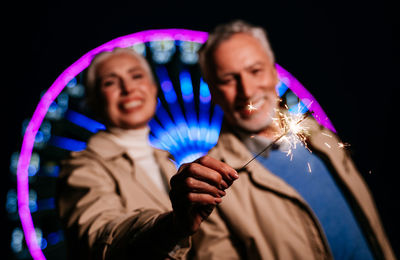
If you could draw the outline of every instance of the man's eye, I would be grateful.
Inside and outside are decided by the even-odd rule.
[[[134,74],[132,75],[132,79],[142,79],[144,76],[144,74],[140,73],[136,74]]]
[[[262,69],[254,69],[250,72],[252,72],[252,74],[256,75],[262,72]]]

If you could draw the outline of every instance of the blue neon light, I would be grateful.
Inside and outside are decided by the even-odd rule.
[[[206,141],[210,148],[217,143],[219,136],[223,119],[223,110],[217,105],[215,105],[214,110],[211,121],[209,129],[209,133],[206,139]]]
[[[30,190],[29,193],[29,208],[31,212],[36,212],[38,210],[37,199],[37,195],[36,191],[32,190]]]
[[[150,141],[152,145],[158,148],[168,150],[174,157],[177,166],[185,162],[192,161],[205,154],[215,145],[218,139],[223,117],[222,109],[218,106],[211,110],[211,95],[207,84],[200,78],[198,109],[194,100],[194,88],[189,71],[183,69],[179,74],[179,80],[184,108],[183,113],[177,98],[175,90],[169,77],[167,69],[163,66],[159,66],[155,69],[160,82],[162,92],[167,102],[170,115],[159,99],[156,114],[157,121],[153,119],[150,123],[151,132]],[[210,120],[210,114],[212,115]]]
[[[194,141],[193,144],[195,147],[197,143],[196,141],[200,139],[198,128],[197,114],[195,106],[194,99],[193,87],[191,77],[189,72],[183,69],[179,75],[182,95],[183,101],[184,99],[186,120],[189,127],[189,140]]]
[[[169,141],[163,145],[169,146],[174,145],[178,145],[177,150],[181,150],[181,152],[187,152],[185,147],[188,142],[187,135],[181,135],[178,130],[177,126],[172,120],[168,113],[162,105],[160,101],[158,101],[156,115],[160,120],[162,125],[160,125],[153,119],[150,123],[150,127],[155,134],[155,135],[160,136],[163,132],[167,132],[171,137],[175,144],[172,144],[170,140],[164,138],[164,142]],[[184,129],[183,131],[188,131]]]
[[[168,103],[170,112],[173,116],[173,120],[178,127],[178,131],[185,143],[189,137],[188,126],[179,103],[178,102],[173,86],[169,78],[167,70],[164,66],[157,66],[156,71],[157,75],[161,83],[161,87],[165,98]],[[169,82],[165,88],[162,88],[163,82]],[[163,121],[163,118],[160,118],[160,121]]]
[[[39,173],[40,175],[50,177],[58,177],[59,175],[60,170],[60,166],[56,164],[46,164],[42,165]]]
[[[307,106],[301,101],[295,105],[292,106],[288,111],[291,113],[296,114],[298,113],[303,114],[309,110]]]
[[[284,83],[285,82],[279,81],[278,85],[275,87],[278,95],[280,96],[278,97],[282,97],[284,93],[288,90],[288,86]]]
[[[151,129],[152,134],[159,140],[158,144],[159,148],[168,150],[171,154],[176,154],[178,150],[179,152],[179,147],[175,140],[168,134],[156,120],[152,119],[149,123],[149,125]],[[150,141],[152,141],[151,138]]]
[[[60,231],[53,232],[48,234],[47,236],[47,240],[49,245],[54,245],[58,243],[63,241],[64,239],[64,235],[63,230],[58,230]]]
[[[207,151],[209,150],[210,146],[207,142],[206,138],[208,134],[209,130],[210,120],[211,98],[211,96],[208,85],[205,83],[203,79],[200,80],[199,99],[199,134],[202,138],[200,140],[200,146],[202,150]],[[212,147],[215,144],[211,144]]]
[[[66,119],[71,122],[75,124],[88,130],[93,133],[96,133],[101,130],[105,130],[106,128],[104,125],[99,122],[92,119],[82,114],[72,110],[68,110],[65,116]]]
[[[71,79],[66,85],[68,88],[71,88],[76,86],[77,84],[78,83],[76,78]]]
[[[177,102],[177,97],[173,87],[173,85],[170,79],[169,78],[168,73],[165,67],[161,66],[157,66],[155,71],[159,79],[160,85],[163,92],[164,96],[166,100],[169,104],[173,104],[173,103]]]
[[[181,71],[179,75],[181,87],[182,95],[184,101],[188,103],[192,102],[194,97],[193,90],[193,88],[190,74],[188,71],[184,70],[182,71]]]
[[[201,77],[200,84],[199,98],[201,103],[205,104],[209,104],[211,101],[211,96],[208,85],[204,81]]]
[[[73,139],[64,137],[56,136],[52,136],[49,142],[50,145],[60,148],[70,151],[80,151],[85,149],[86,147],[86,143],[82,141],[80,141]]]
[[[37,201],[37,207],[39,211],[46,210],[51,210],[55,209],[55,198],[51,197],[52,198],[41,199]]]

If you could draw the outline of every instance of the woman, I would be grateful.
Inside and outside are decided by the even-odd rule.
[[[59,213],[66,230],[67,242],[71,258],[86,259],[119,259],[141,257],[161,259],[169,258],[176,259],[184,259],[190,247],[190,235],[197,231],[201,223],[210,214],[212,207],[221,202],[227,188],[237,178],[237,174],[231,167],[210,157],[203,157],[190,164],[182,165],[177,174],[168,152],[155,149],[151,147],[148,140],[149,128],[147,124],[155,113],[157,88],[149,66],[145,59],[131,49],[116,48],[112,51],[99,54],[95,57],[87,71],[87,83],[88,103],[102,122],[107,126],[107,130],[99,132],[90,138],[84,151],[72,153],[70,158],[64,162],[60,176],[58,203]]]

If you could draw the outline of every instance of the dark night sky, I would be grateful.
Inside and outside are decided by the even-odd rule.
[[[27,6],[17,3],[2,12],[12,14],[2,21],[3,33],[3,62],[6,68],[4,85],[3,124],[7,134],[3,136],[6,144],[1,199],[12,184],[8,181],[10,154],[19,150],[22,139],[20,134],[22,120],[31,116],[40,98],[40,93],[51,85],[59,74],[88,51],[117,37],[148,29],[167,28],[181,28],[208,31],[217,24],[239,18],[267,29],[278,62],[304,84],[319,102],[337,129],[340,137],[351,144],[352,155],[363,176],[373,193],[387,232],[392,241],[392,246],[399,252],[400,237],[399,232],[400,207],[398,202],[399,196],[396,190],[399,171],[394,165],[398,155],[393,152],[393,136],[397,134],[390,122],[396,119],[395,106],[398,86],[398,75],[394,57],[397,53],[398,36],[394,34],[396,24],[394,7],[385,2],[354,1],[350,4],[343,1],[263,1],[262,5],[254,1],[245,1],[247,7],[230,1],[186,1],[181,3],[170,1],[143,3],[111,1],[107,3],[95,2],[91,5],[66,1],[56,4],[31,4]],[[4,206],[3,199],[0,207],[3,214]]]

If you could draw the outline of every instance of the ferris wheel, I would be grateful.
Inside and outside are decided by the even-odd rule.
[[[142,31],[114,39],[88,52],[66,69],[42,95],[32,117],[23,122],[23,142],[20,150],[12,155],[10,169],[17,187],[8,191],[6,208],[10,219],[15,226],[12,234],[11,247],[17,259],[30,259],[63,258],[65,249],[63,232],[57,217],[54,198],[57,178],[59,170],[59,161],[66,157],[70,151],[79,151],[85,149],[88,138],[95,133],[105,129],[104,125],[94,119],[84,105],[85,87],[82,79],[86,69],[95,55],[103,51],[110,50],[117,47],[132,48],[148,60],[158,82],[159,92],[156,114],[150,123],[150,142],[155,147],[167,150],[174,156],[176,165],[197,159],[208,152],[217,142],[223,117],[223,113],[220,107],[212,103],[208,86],[203,80],[199,69],[197,52],[207,39],[208,33],[183,29],[163,29]],[[319,104],[300,82],[281,66],[276,64],[280,81],[276,88],[278,94],[292,113],[304,113],[309,110],[313,112],[313,117],[322,125],[333,131],[336,131]]]

